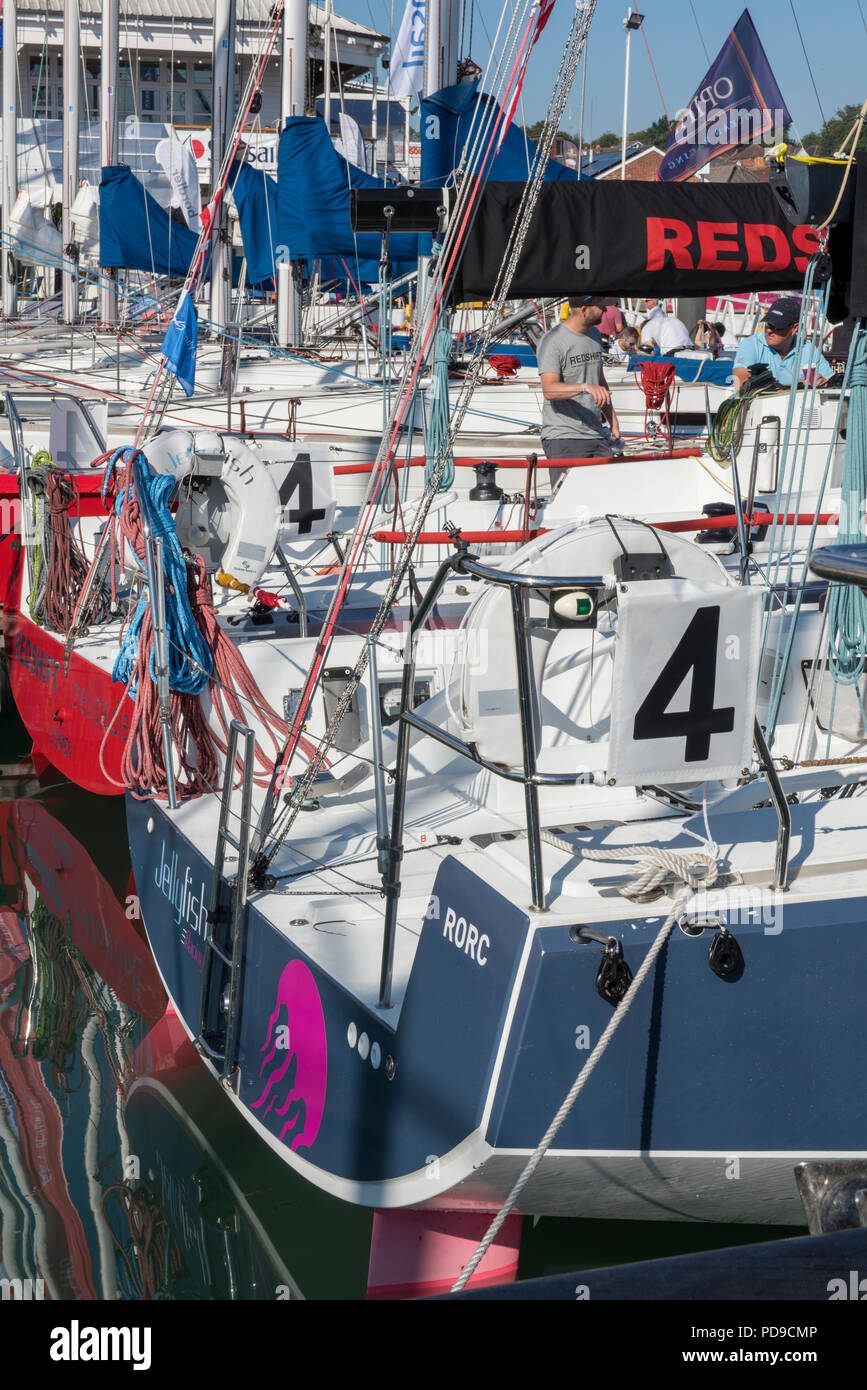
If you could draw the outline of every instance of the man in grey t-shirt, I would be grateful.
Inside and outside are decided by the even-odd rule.
[[[581,301],[570,303],[569,317],[543,336],[537,347],[537,358],[544,398],[541,433],[543,447],[548,459],[607,456],[620,449],[620,430],[603,370],[601,337],[596,326],[601,322],[604,306],[612,301],[602,296],[588,296]],[[567,470],[552,468],[549,472],[552,483],[556,483]]]

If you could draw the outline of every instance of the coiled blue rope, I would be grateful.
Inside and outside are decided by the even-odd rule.
[[[115,451],[106,473],[103,496],[116,461],[122,457],[130,471],[137,457],[144,463],[144,484],[155,538],[163,539],[162,553],[169,665],[169,686],[175,692],[198,694],[206,687],[213,668],[213,656],[196,623],[188,595],[186,564],[168,501],[176,485],[175,476],[154,473],[140,451],[129,448]],[[125,630],[112,672],[112,680],[125,683],[132,681],[129,692],[133,699],[136,692],[133,677],[137,659],[144,614],[150,600],[146,590],[141,594],[133,616]],[[118,516],[122,511],[126,488],[119,492],[115,505]],[[154,653],[152,649],[149,667],[151,680],[155,682]]]
[[[439,327],[435,341],[428,437],[428,453],[425,470],[425,484],[429,485],[433,476],[438,458],[444,449],[448,438],[450,417],[448,369],[452,350],[452,335],[447,327]],[[453,454],[449,449],[437,490],[442,493],[452,487],[455,475]]]

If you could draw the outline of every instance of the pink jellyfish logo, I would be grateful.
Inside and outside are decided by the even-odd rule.
[[[327,1041],[324,1017],[319,992],[310,970],[299,960],[293,960],[285,968],[279,980],[276,1003],[269,1021],[266,1039],[261,1051],[267,1052],[259,1071],[267,1077],[264,1090],[251,1108],[264,1107],[263,1116],[274,1110],[275,1114],[288,1117],[278,1137],[282,1140],[291,1132],[291,1150],[312,1146],[318,1134],[324,1109],[327,1080]]]

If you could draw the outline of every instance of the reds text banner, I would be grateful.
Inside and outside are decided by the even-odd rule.
[[[818,251],[818,235],[811,226],[794,226],[786,220],[768,185],[667,184],[616,180],[609,182],[552,183],[543,185],[509,294],[515,298],[542,295],[611,294],[621,296],[700,296],[727,292],[800,289],[809,258]],[[457,301],[486,298],[493,292],[523,192],[523,185],[490,183],[481,195],[478,213],[468,233],[453,295]]]

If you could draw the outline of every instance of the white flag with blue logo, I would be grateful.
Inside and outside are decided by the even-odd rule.
[[[397,97],[412,96],[422,91],[424,70],[425,27],[426,19],[425,14],[426,0],[407,0],[404,16],[390,62],[388,86],[390,94]]]
[[[164,336],[162,350],[168,370],[174,374],[187,396],[193,395],[195,384],[196,351],[197,343],[197,317],[189,291],[184,291],[176,312]]]

